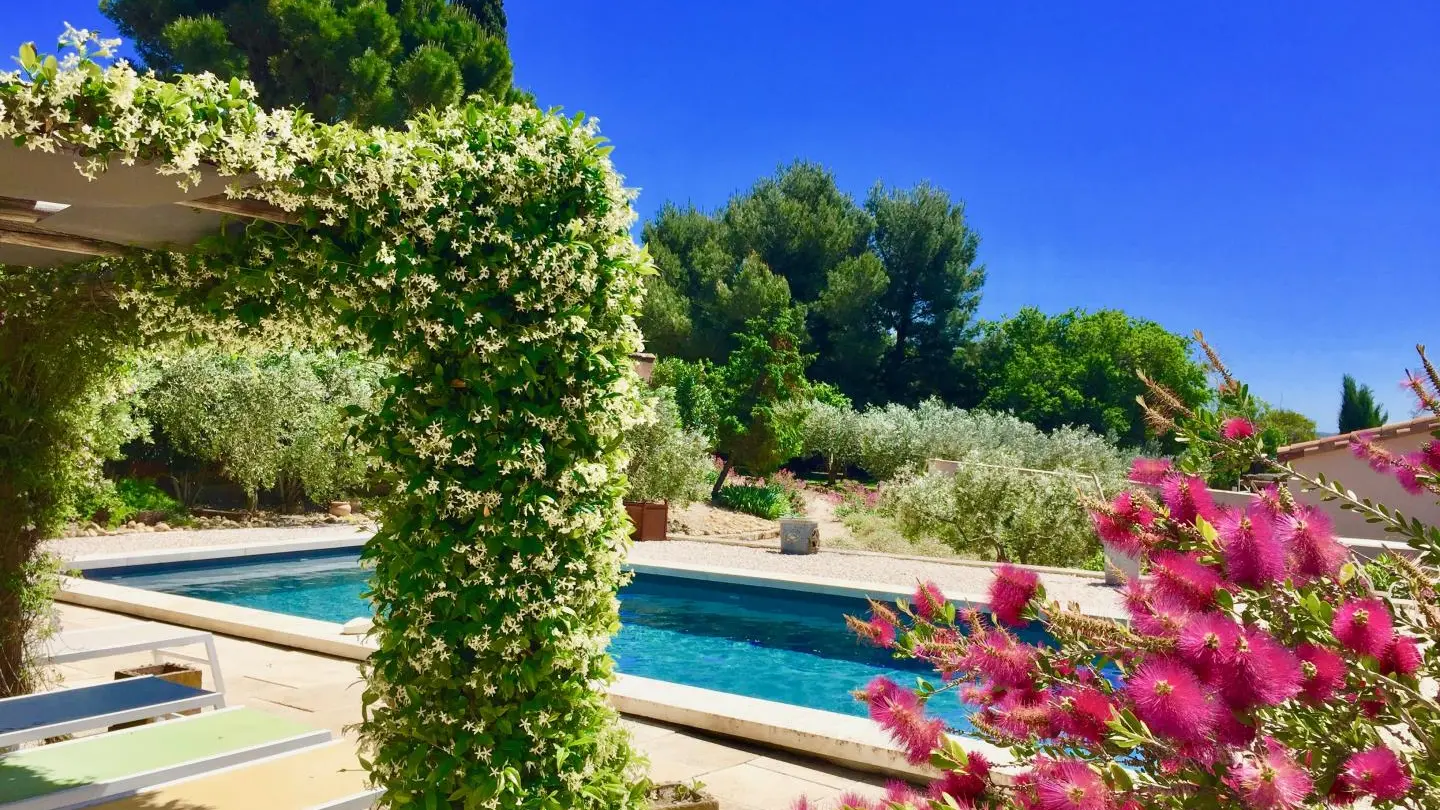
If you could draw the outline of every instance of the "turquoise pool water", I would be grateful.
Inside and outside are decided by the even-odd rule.
[[[844,614],[864,615],[866,606],[862,600],[778,589],[642,574],[620,592],[622,628],[610,647],[623,673],[863,717],[866,709],[849,694],[877,675],[888,675],[903,684],[912,684],[927,668],[890,658],[885,652],[858,642],[844,626]],[[256,562],[186,565],[93,574],[93,578],[125,585],[334,622],[371,614],[369,604],[361,597],[366,577],[354,554],[329,554]],[[950,695],[933,700],[931,710],[958,730],[969,730],[968,709]],[[1037,630],[1030,640],[1044,636]]]

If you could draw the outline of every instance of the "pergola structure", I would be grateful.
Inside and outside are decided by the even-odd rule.
[[[232,185],[254,185],[254,178],[224,178],[211,166],[200,167],[202,181],[190,190],[182,190],[174,177],[158,174],[152,162],[123,165],[117,159],[92,181],[77,173],[75,165],[81,159],[76,153],[36,153],[8,143],[0,145],[0,264],[49,267],[109,256],[120,256],[132,248],[167,250],[184,248],[217,233],[236,217],[288,224],[300,223],[299,216],[258,200],[234,199],[225,192]]]
[[[393,370],[380,405],[360,430],[396,485],[365,558],[372,564],[377,648],[366,667],[362,756],[392,807],[629,808],[643,801],[628,742],[601,690],[613,670],[605,645],[618,624],[616,593],[628,527],[622,506],[621,430],[643,412],[630,357],[640,346],[635,322],[644,260],[629,235],[630,203],[591,124],[523,107],[464,106],[422,116],[400,132],[320,124],[295,111],[259,109],[247,84],[203,75],[162,82],[121,64],[95,65],[82,54],[72,66],[22,53],[22,72],[0,75],[0,513],[0,687],[23,685],[23,650],[36,601],[41,541],[60,513],[66,469],[84,440],[77,414],[115,356],[158,333],[221,327],[245,332],[291,321],[388,362]],[[164,308],[166,324],[146,322],[152,306]]]

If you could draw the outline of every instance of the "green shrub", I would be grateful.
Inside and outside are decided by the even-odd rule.
[[[150,482],[136,479],[124,478],[117,481],[103,479],[76,499],[75,514],[80,520],[94,520],[113,528],[127,522],[144,513],[155,515],[167,522],[176,523],[188,520],[187,511],[181,503]]]
[[[682,507],[702,497],[714,474],[706,439],[699,433],[683,429],[672,389],[663,387],[657,390],[651,418],[631,428],[625,439],[631,456],[626,472],[629,485],[627,500],[648,502],[663,501]]]
[[[777,520],[795,511],[789,495],[781,485],[772,483],[761,485],[745,485],[731,484],[723,487],[715,499],[720,506],[771,520]]]
[[[1026,564],[1071,567],[1092,567],[1099,547],[1088,516],[1079,501],[1082,490],[1096,497],[1093,480],[1071,475],[1053,475],[1018,468],[1015,457],[988,457],[1008,464],[962,463],[954,474],[937,473],[904,481],[883,490],[881,511],[894,517],[901,532],[910,538],[933,537],[961,555]]]

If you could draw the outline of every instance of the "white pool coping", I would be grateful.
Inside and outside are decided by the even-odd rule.
[[[902,750],[870,719],[623,674],[609,688],[609,701],[620,712],[815,757],[853,769],[908,778],[928,778],[935,774],[929,767],[906,763]],[[75,577],[64,577],[58,599],[62,602],[360,662],[376,648],[372,639],[342,634],[340,624]],[[252,557],[360,547],[366,538],[343,537],[320,540],[284,541],[78,557],[67,562],[70,568],[87,572],[123,567]],[[909,597],[909,589],[889,585],[800,576],[785,577],[756,571],[675,564],[635,564],[628,566],[637,572],[850,597],[869,597],[883,600]],[[1010,760],[1005,751],[975,738],[961,738],[968,750],[978,751],[1000,765]],[[983,604],[983,600],[958,599],[962,602]]]

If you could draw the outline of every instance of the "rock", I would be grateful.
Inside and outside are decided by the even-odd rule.
[[[373,627],[373,620],[362,617],[357,617],[346,622],[342,627],[340,632],[344,635],[364,635],[370,632]]]
[[[154,530],[159,532],[170,531],[171,527],[165,522],[162,521],[155,524],[153,528]]]
[[[93,537],[97,536],[97,531],[88,528],[82,531],[83,536],[89,537]]]
[[[334,515],[326,515],[323,522],[327,524],[332,524],[340,522],[340,518]]]

